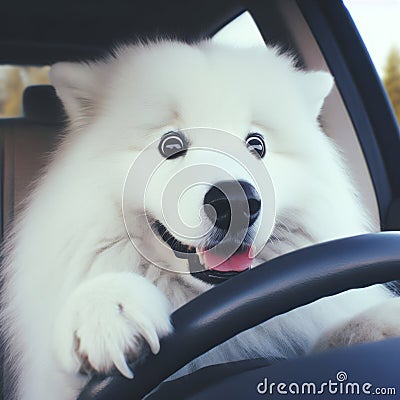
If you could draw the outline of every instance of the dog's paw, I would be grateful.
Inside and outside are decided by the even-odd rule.
[[[371,308],[338,326],[322,334],[310,351],[316,352],[363,343],[379,341],[392,337],[400,337],[400,298],[394,298]]]
[[[75,372],[90,369],[103,373],[109,373],[115,366],[126,378],[132,378],[133,374],[127,364],[127,360],[134,361],[139,358],[146,342],[153,353],[157,353],[160,347],[159,339],[169,334],[172,330],[169,317],[170,313],[170,306],[164,295],[157,288],[144,278],[131,273],[106,273],[82,284],[72,294],[58,316],[55,326],[55,346],[56,358],[65,372]]]

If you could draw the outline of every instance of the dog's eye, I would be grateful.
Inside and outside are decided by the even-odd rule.
[[[250,133],[247,138],[246,141],[246,145],[249,150],[254,153],[261,158],[265,156],[266,150],[266,146],[263,138],[260,134],[256,133]]]
[[[182,156],[186,153],[187,149],[187,143],[184,136],[178,132],[169,132],[162,137],[159,144],[159,150],[162,156],[168,159],[172,159],[177,157]]]

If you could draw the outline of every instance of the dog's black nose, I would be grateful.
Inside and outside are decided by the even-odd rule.
[[[234,231],[253,225],[259,215],[261,206],[261,200],[257,191],[250,183],[242,181],[222,181],[215,184],[206,194],[204,198],[205,211],[209,219],[213,221],[215,226],[226,230],[230,227]]]

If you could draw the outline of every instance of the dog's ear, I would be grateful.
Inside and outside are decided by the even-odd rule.
[[[318,116],[321,110],[324,101],[332,89],[334,82],[333,78],[328,72],[319,71],[315,72],[299,72],[302,76],[299,80],[301,86],[300,89],[304,95],[308,103],[310,108],[315,116],[316,117]]]
[[[63,104],[69,118],[72,123],[82,123],[95,113],[95,104],[98,93],[98,67],[91,64],[82,63],[60,62],[52,66],[50,72],[50,80]]]

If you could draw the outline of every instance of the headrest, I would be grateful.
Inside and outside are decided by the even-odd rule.
[[[42,124],[50,125],[54,124],[58,125],[64,123],[66,120],[66,115],[62,104],[60,100],[57,96],[54,87],[50,85],[32,85],[34,86],[29,86],[24,90],[23,97],[23,114],[25,118],[31,121]]]

